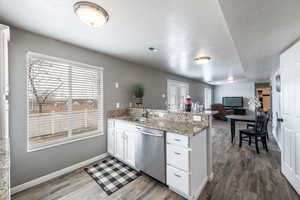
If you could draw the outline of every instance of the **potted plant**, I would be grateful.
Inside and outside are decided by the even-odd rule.
[[[135,103],[139,105],[142,105],[143,103],[144,92],[144,88],[143,85],[139,84],[135,86],[134,89]]]

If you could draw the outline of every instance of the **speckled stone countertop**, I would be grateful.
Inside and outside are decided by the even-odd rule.
[[[0,200],[6,200],[10,199],[9,180],[10,182],[9,169],[10,165],[9,152],[9,139],[0,139]]]
[[[142,122],[140,121],[136,121],[134,117],[128,116],[120,116],[118,117],[111,117],[108,119],[112,119],[126,121],[134,124],[138,126],[139,126],[161,130],[168,132],[178,133],[179,134],[189,136],[193,136],[201,132],[209,127],[207,120],[200,121],[194,122],[181,122],[169,120],[162,119],[146,119],[148,120]]]

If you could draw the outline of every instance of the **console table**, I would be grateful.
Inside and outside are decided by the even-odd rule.
[[[235,136],[235,123],[236,121],[247,122],[255,122],[256,120],[254,115],[226,115],[225,118],[229,120],[230,120],[231,124],[231,142],[233,143]]]

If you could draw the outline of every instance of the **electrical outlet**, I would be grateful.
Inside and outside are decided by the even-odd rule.
[[[164,117],[164,113],[159,113],[159,117],[161,118]]]
[[[116,104],[116,108],[120,108],[120,103],[118,101]]]
[[[202,117],[197,115],[194,115],[193,117],[193,121],[201,121],[202,119]]]
[[[115,82],[115,88],[119,88],[119,83],[117,82]]]

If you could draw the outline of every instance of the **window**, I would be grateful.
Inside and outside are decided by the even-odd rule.
[[[27,91],[28,113],[27,117],[28,123],[28,150],[31,151],[88,137],[90,137],[103,134],[103,70],[102,68],[52,57],[30,52],[27,56],[27,63],[26,67],[27,73]]]
[[[182,111],[184,108],[184,100],[187,95],[188,95],[189,91],[189,86],[187,83],[183,82],[176,81],[172,80],[168,80],[168,102],[169,108],[170,110],[175,112],[178,111]]]
[[[205,101],[204,103],[205,109],[211,109],[212,99],[212,89],[210,88],[204,88],[204,93]]]

